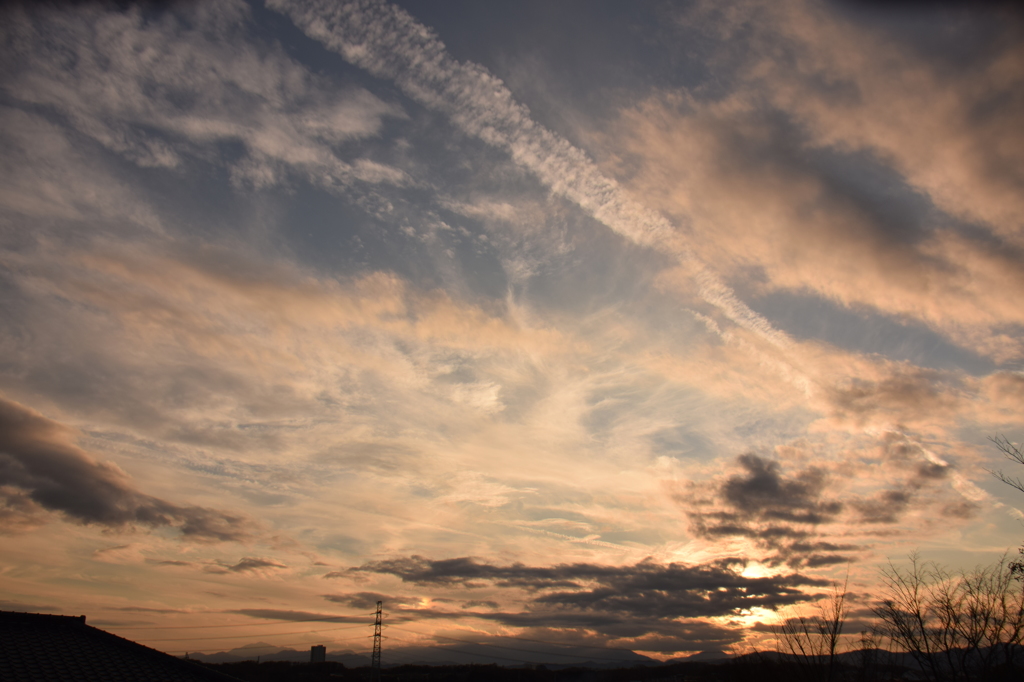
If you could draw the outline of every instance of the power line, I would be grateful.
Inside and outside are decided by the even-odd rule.
[[[358,625],[339,628],[325,629],[317,629],[287,632],[269,633],[261,633],[262,636],[276,636],[296,634],[305,634],[315,632],[330,632],[365,627],[365,625]],[[209,639],[209,637],[190,637],[186,638],[174,638],[150,639],[144,640],[151,642],[178,641],[190,641],[204,639]],[[255,637],[251,634],[244,635],[216,636],[213,638],[219,640],[226,639],[238,639]]]
[[[218,648],[203,650],[198,650],[189,648],[191,649],[168,650],[164,652],[169,654],[176,653],[231,653],[223,651],[223,648]],[[355,639],[364,639],[366,636],[360,636],[356,637],[353,637],[337,639],[332,641],[349,641]],[[257,650],[254,646],[253,651]],[[264,647],[260,647],[261,650]]]
[[[328,616],[320,618],[299,619],[285,618],[264,620],[264,622],[209,625],[202,625],[190,626],[186,625],[178,626],[115,626],[119,629],[129,629],[133,630],[144,629],[198,629],[232,627],[251,627],[278,624],[284,622],[319,622],[324,621],[347,622],[356,622],[350,619],[356,618],[356,616]]]

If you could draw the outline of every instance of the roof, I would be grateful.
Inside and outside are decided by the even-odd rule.
[[[236,679],[192,662],[169,655],[85,624],[85,616],[61,616],[0,611],[0,679],[21,682],[63,682],[67,681],[134,682],[141,680],[156,682],[228,682]]]

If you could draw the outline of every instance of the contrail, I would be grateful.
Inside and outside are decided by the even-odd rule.
[[[403,10],[382,0],[268,0],[268,6],[286,15],[309,36],[375,76],[392,80],[407,96],[428,107],[445,113],[461,130],[509,153],[514,161],[537,176],[551,191],[572,201],[610,229],[636,243],[674,254],[692,270],[702,298],[722,311],[730,320],[779,347],[790,346],[789,338],[737,298],[732,290],[685,246],[680,246],[672,225],[662,215],[630,199],[616,181],[604,175],[583,151],[534,121],[527,107],[517,102],[503,82],[478,64],[454,60],[436,34]]]

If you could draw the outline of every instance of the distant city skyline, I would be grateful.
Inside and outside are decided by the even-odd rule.
[[[520,638],[579,652],[616,649],[663,660],[704,651],[746,651],[848,579],[851,634],[868,626],[882,567],[913,553],[956,569],[992,563],[1024,542],[1024,495],[989,474],[1021,475],[989,439],[1024,441],[1024,16],[1010,4],[760,0],[661,2],[219,0],[215,2],[14,4],[1,9],[0,174],[0,610],[89,615],[89,624],[170,653],[225,651],[259,641],[307,652],[313,644],[370,655],[374,605],[384,601],[390,649]]]

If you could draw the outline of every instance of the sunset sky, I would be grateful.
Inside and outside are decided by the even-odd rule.
[[[882,567],[913,552],[955,568],[991,563],[1024,541],[1024,495],[992,478],[990,468],[1021,476],[988,439],[1024,440],[1024,17],[1008,6],[796,0],[658,2],[224,0],[166,5],[80,3],[5,5],[0,24],[0,609],[86,615],[89,623],[168,652],[221,651],[254,642],[368,652],[374,602],[385,601],[390,651],[499,636],[638,652],[659,658],[754,645],[773,622],[810,607],[848,574],[854,632],[867,619]]]

